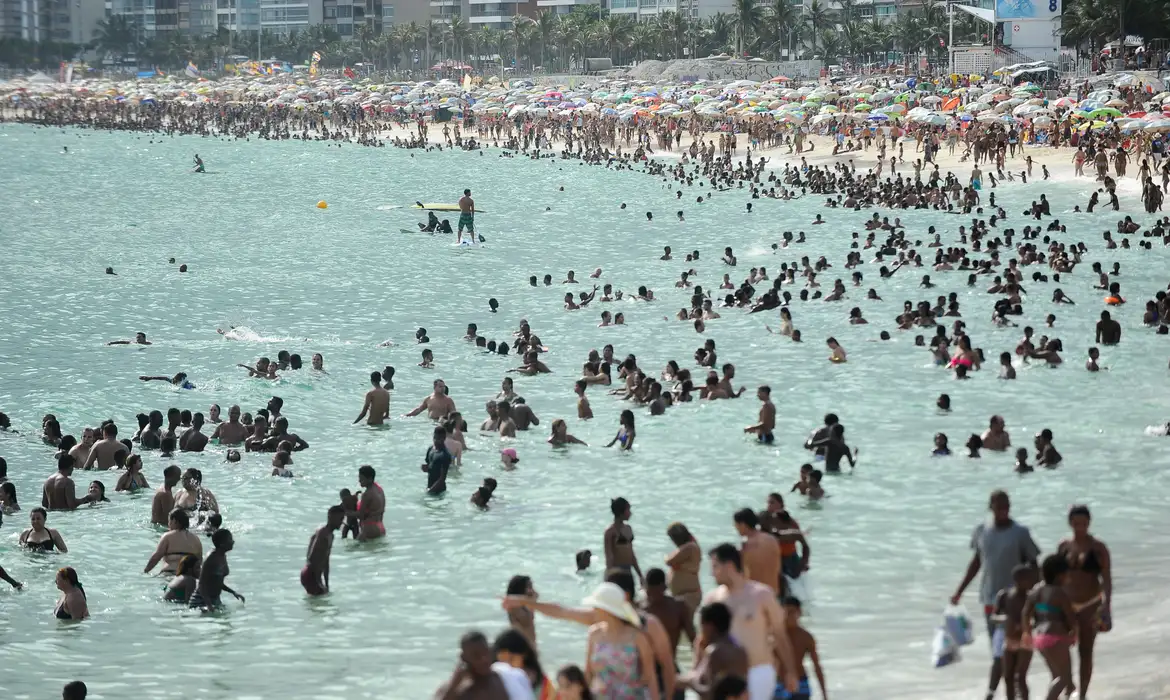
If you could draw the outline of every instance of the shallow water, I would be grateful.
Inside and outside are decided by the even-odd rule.
[[[1016,383],[999,382],[992,369],[957,384],[903,333],[888,343],[873,342],[902,304],[957,290],[970,331],[992,364],[1022,333],[989,324],[991,296],[965,285],[966,273],[930,273],[940,286],[926,295],[912,269],[882,281],[871,263],[861,270],[886,301],[869,302],[855,289],[846,302],[794,304],[802,346],[763,330],[779,318],[729,311],[707,329],[749,393],[737,401],[679,407],[656,419],[639,409],[637,446],[631,455],[605,449],[623,405],[592,388],[593,422],[576,422],[572,386],[588,349],[609,343],[655,370],[674,358],[687,367],[703,338],[672,316],[690,295],[674,288],[686,249],[702,250],[698,282],[713,289],[726,270],[718,259],[725,244],[739,254],[736,281],[752,267],[824,254],[839,265],[868,214],[823,209],[815,198],[796,202],[757,201],[749,216],[744,193],[728,193],[696,206],[697,187],[679,200],[655,178],[566,163],[291,142],[262,144],[54,130],[0,125],[0,405],[23,435],[0,435],[0,448],[27,512],[54,466],[51,450],[35,439],[41,415],[52,411],[69,434],[113,416],[127,435],[139,410],[239,405],[252,412],[275,393],[310,450],[295,454],[295,481],[270,478],[269,456],[251,455],[229,468],[219,448],[173,461],[202,469],[236,537],[229,583],[248,598],[204,618],[160,602],[162,581],[139,573],[159,535],[149,525],[149,495],[112,494],[115,474],[103,474],[112,503],[49,518],[71,547],[66,556],[29,556],[15,547],[25,514],[7,517],[0,533],[0,563],[29,589],[0,592],[0,657],[10,698],[48,697],[72,677],[85,679],[95,697],[301,698],[426,698],[454,667],[458,635],[473,626],[494,634],[505,622],[497,602],[511,574],[528,573],[545,599],[575,603],[601,579],[599,563],[585,578],[573,574],[573,552],[589,547],[600,556],[610,497],[629,497],[642,568],[658,565],[671,547],[664,528],[681,519],[705,548],[734,537],[730,514],[789,487],[807,456],[799,444],[826,411],[839,413],[862,457],[855,475],[827,480],[828,501],[814,509],[791,502],[813,548],[808,626],[817,636],[835,698],[971,698],[983,685],[988,651],[982,636],[961,665],[935,672],[929,665],[930,632],[969,559],[968,541],[992,488],[1008,488],[1018,517],[1047,552],[1063,537],[1068,504],[1087,501],[1115,558],[1115,631],[1101,639],[1093,698],[1147,698],[1166,694],[1164,617],[1170,535],[1154,516],[1170,494],[1165,441],[1142,430],[1167,420],[1166,340],[1139,326],[1143,301],[1164,286],[1165,248],[1103,251],[1097,243],[1117,215],[1066,213],[1085,199],[1085,183],[1013,184],[996,190],[1017,231],[1027,223],[1017,212],[1045,191],[1070,229],[1065,241],[1088,240],[1092,255],[1061,287],[1079,304],[1054,308],[1050,284],[1028,283],[1027,323],[1038,327],[1054,311],[1067,362],[1061,369],[1022,368]],[[513,473],[500,470],[497,439],[472,432],[462,468],[444,499],[425,498],[420,466],[432,425],[424,418],[396,419],[387,432],[353,426],[371,370],[397,366],[392,414],[413,409],[440,375],[470,424],[477,425],[513,359],[479,355],[459,338],[470,321],[488,338],[506,339],[524,317],[550,347],[551,375],[515,380],[542,425],[514,441],[522,462]],[[332,561],[332,595],[307,601],[297,581],[308,537],[363,462],[375,465],[388,499],[386,542],[366,546],[338,540]],[[945,430],[956,448],[999,412],[1019,446],[1048,426],[1066,459],[1060,470],[1018,478],[1008,454],[931,459],[931,435]],[[409,202],[454,200],[465,186],[477,196],[484,250],[453,249],[445,239],[397,232],[418,219]],[[1102,353],[1110,371],[1090,376],[1081,367],[1101,305],[1089,261],[1122,263],[1124,342]],[[649,285],[662,301],[599,304],[571,314],[560,307],[566,286],[531,288],[526,279],[575,269],[582,280],[597,265],[619,290]],[[276,384],[248,379],[234,366],[282,350],[324,354],[328,376],[289,372]],[[52,570],[73,565],[85,584],[93,619],[77,627],[54,620]],[[544,620],[537,627],[546,668],[583,660],[584,630]],[[776,447],[757,447],[740,432],[757,416],[753,387],[769,383],[779,410]],[[950,244],[962,217],[910,211],[900,217],[915,232],[935,224]],[[558,416],[592,447],[550,450],[545,426]],[[489,474],[501,482],[490,512],[472,510],[466,497]],[[199,388],[186,393],[135,378],[182,370]],[[417,326],[427,327],[438,369],[422,370],[412,336]],[[835,335],[851,353],[846,366],[825,362],[825,336]],[[781,231],[803,229],[810,243],[771,254]],[[149,348],[102,346],[141,329],[156,343]],[[627,327],[596,329],[601,308],[625,312]],[[214,331],[229,324],[248,327],[250,340],[226,341]],[[155,486],[167,461],[148,453],[145,472]],[[187,171],[196,150],[214,174],[202,178]],[[933,402],[941,391],[951,394],[955,412],[940,416]],[[852,305],[862,306],[871,326],[845,324]],[[838,267],[821,277],[825,288],[848,272]],[[662,245],[674,246],[678,260],[658,262]],[[1036,659],[1034,689],[1048,676]],[[499,299],[500,314],[488,313],[487,297]],[[806,226],[820,212],[830,226]],[[976,610],[975,583],[964,601]],[[181,276],[169,256],[192,269]]]

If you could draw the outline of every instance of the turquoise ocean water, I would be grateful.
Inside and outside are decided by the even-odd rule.
[[[1088,196],[1086,183],[1013,184],[996,190],[1017,231],[1028,222],[1018,212],[1045,191],[1070,232],[1063,239],[1089,241],[1090,257],[1061,287],[1078,305],[1054,307],[1049,284],[1029,283],[1025,322],[1038,327],[1054,311],[1067,362],[1061,369],[1022,368],[1014,384],[995,379],[995,357],[1015,346],[1022,330],[992,328],[986,284],[968,289],[965,272],[933,273],[937,290],[916,289],[923,270],[880,280],[874,264],[861,267],[866,283],[843,303],[795,303],[792,312],[804,345],[765,332],[779,317],[729,310],[706,331],[749,390],[741,400],[677,407],[654,419],[640,408],[634,453],[605,450],[623,405],[591,388],[594,422],[576,422],[572,386],[588,350],[609,343],[655,371],[674,358],[686,367],[705,338],[672,318],[690,294],[674,288],[687,250],[701,250],[698,283],[714,289],[725,270],[718,257],[728,244],[739,254],[738,281],[750,267],[825,255],[838,266],[819,278],[827,291],[868,212],[825,210],[815,198],[797,202],[755,201],[755,214],[744,214],[747,193],[725,193],[700,206],[655,178],[568,163],[293,142],[232,142],[41,129],[3,124],[0,137],[0,405],[23,435],[0,435],[0,449],[27,513],[55,464],[37,437],[41,415],[54,412],[68,434],[112,416],[128,436],[139,410],[239,405],[253,412],[274,394],[283,397],[292,428],[313,446],[295,456],[295,481],[270,478],[269,455],[249,455],[229,468],[219,447],[172,461],[202,469],[236,538],[229,583],[248,598],[207,617],[161,603],[162,581],[140,573],[159,536],[149,525],[149,495],[112,494],[115,474],[75,474],[79,485],[101,477],[112,503],[49,517],[70,545],[66,556],[30,556],[15,546],[27,514],[9,516],[0,530],[0,563],[29,589],[0,591],[0,683],[10,698],[49,698],[69,679],[80,678],[101,698],[422,698],[454,668],[459,634],[474,626],[493,634],[505,624],[498,600],[511,574],[528,573],[546,599],[574,603],[600,581],[600,563],[585,577],[574,575],[573,552],[588,546],[600,556],[610,497],[629,498],[642,568],[662,564],[670,521],[685,521],[705,548],[734,538],[731,513],[790,487],[807,455],[799,445],[825,412],[838,412],[862,456],[855,475],[826,480],[831,499],[814,508],[791,502],[814,547],[807,624],[817,636],[836,698],[967,698],[983,688],[988,653],[982,636],[959,666],[935,671],[928,662],[931,630],[967,563],[969,538],[993,487],[1009,489],[1016,514],[1047,552],[1065,535],[1064,512],[1074,502],[1093,506],[1095,532],[1114,550],[1116,631],[1100,639],[1093,698],[1151,698],[1167,693],[1164,587],[1170,582],[1169,537],[1159,517],[1169,494],[1167,443],[1142,431],[1168,419],[1166,340],[1139,326],[1143,301],[1165,285],[1166,249],[1104,251],[1098,242],[1117,214],[1069,215]],[[468,433],[469,452],[445,499],[426,498],[420,466],[432,426],[425,418],[395,419],[389,431],[353,426],[371,370],[395,365],[394,416],[416,406],[439,376],[473,427],[516,358],[480,355],[459,338],[470,321],[488,338],[507,339],[523,317],[549,346],[550,375],[515,380],[542,425],[514,441],[522,462],[513,473],[500,470],[498,437]],[[385,542],[366,546],[338,540],[332,560],[333,593],[307,601],[297,581],[308,537],[363,462],[375,465],[388,499]],[[959,384],[904,334],[873,343],[907,300],[930,299],[953,290],[991,368]],[[944,430],[956,448],[1001,412],[1016,444],[1031,447],[1031,434],[1050,427],[1066,462],[1055,472],[1015,477],[1010,454],[931,459],[931,436]],[[398,233],[418,220],[410,202],[454,200],[465,186],[477,196],[484,250],[455,250],[442,238]],[[1102,353],[1110,371],[1090,376],[1081,368],[1102,301],[1088,262],[1122,263],[1124,343]],[[561,310],[565,286],[531,288],[527,277],[595,269],[619,290],[650,286],[661,301],[600,304],[572,313]],[[291,372],[275,383],[248,379],[234,366],[282,350],[324,354],[328,376]],[[92,620],[70,627],[52,618],[54,568],[75,566],[89,596]],[[537,626],[546,668],[584,660],[584,630],[543,620]],[[770,383],[778,407],[777,446],[757,447],[740,432],[757,414],[754,386]],[[936,225],[951,245],[962,217],[899,211],[912,232]],[[559,452],[546,446],[547,424],[561,416],[589,446]],[[501,482],[491,511],[476,512],[466,499],[486,475]],[[136,377],[187,371],[197,390],[180,392]],[[426,326],[438,368],[422,370],[412,332]],[[832,334],[850,351],[848,365],[829,365],[822,340]],[[772,254],[781,231],[804,229],[810,242]],[[602,308],[626,313],[626,327],[596,328]],[[148,453],[144,471],[154,487],[169,461]],[[103,346],[145,331],[156,344],[147,348]],[[226,341],[214,331],[229,324],[250,328],[246,340]],[[954,413],[940,416],[933,403],[942,391],[952,396]],[[870,326],[845,323],[853,305],[862,306]],[[1033,664],[1034,693],[1048,677],[1039,658]],[[188,172],[195,151],[213,174]],[[658,261],[664,244],[676,250],[675,262]],[[886,301],[863,300],[872,285]],[[821,212],[832,225],[807,226]]]

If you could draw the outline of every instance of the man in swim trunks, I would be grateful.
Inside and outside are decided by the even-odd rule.
[[[786,616],[786,626],[791,640],[799,674],[799,689],[795,692],[788,692],[785,688],[777,687],[775,696],[776,700],[811,700],[812,692],[803,663],[806,657],[810,658],[824,698],[828,698],[823,671],[820,664],[815,640],[809,632],[799,625],[801,614],[801,601],[791,597],[784,600],[783,606]],[[785,671],[784,661],[778,657],[777,661],[780,669]]]
[[[372,388],[367,392],[362,410],[354,422],[356,424],[368,415],[367,425],[382,425],[389,416],[390,393],[381,385],[382,379],[382,374],[376,371],[371,373],[370,378]]]
[[[357,514],[361,524],[357,540],[365,540],[379,538],[385,536],[386,532],[382,521],[385,508],[385,498],[383,490],[375,481],[376,473],[373,467],[369,465],[364,465],[359,468],[359,484],[363,487],[364,491],[358,503]]]
[[[750,700],[772,700],[775,692],[777,676],[774,657],[779,654],[786,670],[784,684],[790,693],[799,689],[796,663],[785,622],[785,614],[778,602],[772,588],[747,578],[744,572],[739,550],[732,544],[724,543],[709,551],[712,573],[719,586],[705,596],[704,605],[721,602],[732,611],[732,635],[747,653],[749,666],[747,678]]]
[[[117,464],[116,457],[118,453],[124,453],[128,452],[125,446],[117,438],[117,426],[113,423],[108,423],[102,427],[103,439],[93,445],[83,466],[84,469],[90,469],[96,464],[99,470],[108,470],[114,468]]]
[[[474,216],[475,208],[470,189],[464,189],[464,195],[458,202],[460,209],[460,215],[458,224],[457,243],[462,243],[462,235],[465,228],[470,232],[471,236],[470,242],[475,243]]]
[[[42,493],[42,506],[49,510],[74,510],[80,506],[89,503],[93,498],[89,495],[79,499],[75,496],[75,484],[71,477],[74,467],[74,458],[67,454],[62,454],[58,459],[58,471],[47,479],[44,483]]]
[[[760,408],[758,423],[744,428],[744,432],[756,434],[759,442],[765,444],[772,444],[774,440],[773,432],[775,425],[775,407],[770,398],[770,387],[762,384],[757,391],[757,398],[763,402]]]
[[[306,557],[307,561],[300,574],[300,580],[307,594],[311,596],[323,595],[329,591],[329,562],[335,533],[341,526],[345,517],[345,508],[340,505],[333,505],[328,511],[326,524],[319,527],[310,538]]]
[[[748,579],[762,583],[778,594],[781,570],[781,549],[775,537],[760,530],[759,516],[750,508],[743,508],[735,513],[733,517],[735,529],[743,539],[741,553],[745,574]]]

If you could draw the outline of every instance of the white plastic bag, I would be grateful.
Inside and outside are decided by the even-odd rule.
[[[995,630],[992,637],[992,648],[993,658],[998,659],[1003,658],[1006,644],[1006,628],[1002,625],[998,625]]]
[[[943,626],[936,628],[932,644],[932,665],[937,669],[960,661],[960,655],[959,646]]]
[[[960,606],[950,605],[945,609],[943,626],[955,643],[962,647],[974,643],[974,634],[970,619],[965,609]]]

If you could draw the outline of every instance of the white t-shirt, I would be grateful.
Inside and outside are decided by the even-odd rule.
[[[498,661],[492,664],[492,669],[502,680],[506,689],[509,700],[536,700],[528,676],[522,669],[516,668],[506,663]]]

